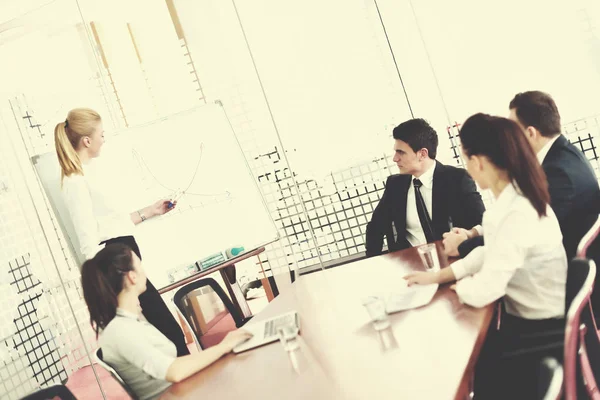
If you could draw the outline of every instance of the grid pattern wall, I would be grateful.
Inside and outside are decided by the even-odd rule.
[[[286,253],[293,256],[301,269],[315,267],[321,261],[327,266],[340,262],[344,258],[361,255],[365,250],[364,244],[367,224],[385,189],[385,181],[389,175],[396,173],[397,168],[389,156],[385,154],[378,158],[330,174],[321,182],[313,180],[302,180],[300,176],[295,176],[300,192],[298,192],[291,178],[290,168],[282,167],[281,151],[275,147],[271,150],[254,158],[272,163],[272,170],[257,176],[263,193],[269,204],[273,218],[282,236],[280,243],[284,248]],[[453,156],[453,164],[459,167],[464,167],[458,144],[458,132],[460,124],[456,123],[451,127],[446,127]],[[484,200],[487,204],[492,199],[484,195]],[[303,213],[302,200],[307,214]]]
[[[272,171],[257,176],[261,189],[271,208],[273,218],[282,236],[280,242],[288,254],[293,255],[300,268],[312,269],[322,261],[326,267],[339,262],[348,257],[361,255],[365,250],[364,244],[367,224],[385,189],[385,181],[389,175],[396,173],[397,168],[389,156],[383,153],[381,157],[329,174],[321,183],[315,180],[302,180],[300,176],[295,176],[300,192],[298,192],[291,178],[290,168],[276,167],[281,164],[280,150],[275,146],[272,151],[259,155],[256,159],[269,160],[273,166]],[[454,154],[453,163],[460,168],[463,164],[458,148],[457,133],[459,124],[452,127],[448,127],[447,131]],[[302,200],[307,214],[303,213]]]
[[[465,168],[464,161],[462,158],[460,147],[460,138],[459,140],[460,125],[457,121],[451,126],[447,126],[446,130],[450,143],[452,158],[454,166]]]
[[[48,315],[39,315],[38,311],[43,296],[48,303],[42,284],[32,271],[29,254],[9,262],[10,284],[16,292],[22,298],[17,307],[17,314],[14,319],[16,330],[12,337],[12,348],[27,359],[27,363],[33,371],[33,377],[40,386],[44,386],[53,382],[66,380],[67,375],[61,361],[55,334],[49,329],[48,324],[43,324]],[[22,378],[28,378],[26,374],[20,373],[16,386],[14,378],[4,381],[5,389],[7,393],[18,386]]]
[[[0,398],[16,399],[41,387],[65,381],[69,375],[90,362],[80,332],[86,337],[85,342],[91,344],[95,343],[93,332],[89,326],[87,310],[81,294],[79,272],[65,245],[65,240],[29,160],[32,153],[46,151],[48,138],[40,127],[44,123],[36,121],[34,113],[27,109],[22,98],[12,99],[8,107],[1,108],[0,143],[2,160],[0,164],[0,217],[2,221],[0,232],[0,283],[2,283],[0,321],[2,328],[0,340],[0,374],[3,383],[0,387]]]
[[[256,179],[267,208],[273,220],[277,219],[278,209],[291,209],[287,212],[301,212],[301,206],[298,196],[290,196],[291,192],[295,191],[290,169],[283,155],[271,126],[257,121],[256,116],[261,114],[257,108],[258,101],[250,105],[247,100],[256,93],[254,87],[234,81],[230,86],[221,89],[219,96],[248,163],[249,170]],[[281,225],[276,223],[281,240],[266,246],[266,251],[259,256],[262,266],[268,274],[278,275],[287,273],[294,268],[297,257],[295,253],[299,251],[301,246],[300,241],[312,241],[312,236],[308,233],[298,236],[288,235]],[[258,277],[260,269],[257,265],[255,272],[256,276],[247,278],[251,280]],[[265,130],[259,130],[258,126],[262,126]]]
[[[42,255],[44,262],[38,268],[42,268],[46,278],[44,285],[44,294],[47,299],[43,321],[51,327],[59,345],[58,349],[63,367],[70,374],[89,364],[90,361],[86,353],[86,345],[89,350],[94,350],[96,345],[95,334],[89,324],[89,314],[82,295],[79,270],[68,247],[66,239],[61,229],[47,197],[29,161],[32,156],[43,154],[54,150],[54,140],[52,132],[56,121],[38,117],[38,106],[34,106],[24,94],[10,100],[13,121],[7,121],[8,128],[16,132],[13,142],[21,156],[13,161],[22,163],[21,169],[28,186],[20,188],[23,192],[27,189],[27,194],[31,199],[31,206],[24,211],[34,220],[29,227],[36,230],[39,236],[36,242],[36,250]],[[105,110],[110,108],[109,101],[101,91],[103,87],[100,75],[91,78],[96,80],[99,92],[97,96],[105,101]],[[65,115],[67,110],[62,110],[61,115]]]
[[[388,154],[356,165],[343,170],[332,172],[321,181],[305,178],[297,174],[292,175],[293,167],[288,164],[284,151],[294,152],[293,149],[283,150],[270,121],[257,121],[257,117],[265,113],[257,107],[265,100],[255,98],[256,102],[249,105],[249,100],[256,96],[256,88],[235,82],[231,86],[221,89],[219,94],[247,160],[251,171],[257,181],[267,207],[280,235],[280,241],[266,247],[266,251],[259,256],[267,273],[278,274],[293,270],[296,262],[299,268],[318,268],[320,261],[328,265],[343,257],[356,255],[364,251],[364,239],[367,222],[383,191],[385,180],[396,168]]]
[[[322,182],[295,177],[300,189],[299,194],[292,182],[289,168],[276,168],[281,160],[279,148],[275,147],[272,151],[256,157],[271,161],[273,165],[273,172],[258,175],[262,190],[269,203],[274,204],[273,218],[282,236],[281,243],[289,254],[294,255],[301,269],[314,266],[321,260],[326,266],[339,261],[345,257],[359,254],[365,251],[364,244],[367,223],[383,192],[385,181],[389,175],[395,173],[396,167],[386,155],[379,158],[331,174]],[[594,116],[563,125],[564,135],[585,154],[600,179],[600,163],[598,157],[597,142],[600,137],[600,116]],[[460,124],[456,123],[447,129],[453,158],[453,166],[465,167],[460,153],[458,136]],[[489,192],[483,192],[484,204],[489,205],[493,200]],[[308,215],[307,219],[299,201],[303,201]],[[311,238],[311,227],[317,244]]]
[[[321,182],[311,179],[303,179],[299,176],[294,176],[298,189],[295,185],[289,167],[283,167],[279,148],[275,147],[270,151],[254,158],[270,161],[272,169],[257,176],[262,191],[271,211],[272,216],[281,235],[280,243],[284,248],[286,253],[293,256],[301,269],[319,264],[319,259],[327,265],[340,258],[357,254],[364,251],[364,240],[367,223],[383,192],[385,181],[389,175],[393,173],[395,167],[390,158],[383,156],[343,170],[332,172]]]
[[[600,115],[582,119],[567,124],[563,126],[563,132],[569,141],[581,150],[590,162],[595,172],[598,179],[600,179],[600,170],[599,153],[597,147],[598,140],[600,140]]]
[[[600,115],[581,119],[563,125],[562,132],[569,141],[582,151],[592,166],[598,178],[600,179],[600,170],[599,153],[597,147],[597,143],[600,138]],[[452,154],[457,166],[464,167],[464,162],[461,157],[458,139],[460,124],[456,123],[451,127],[446,128],[451,145]]]

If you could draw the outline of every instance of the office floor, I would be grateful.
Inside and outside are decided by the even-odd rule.
[[[87,366],[72,374],[68,379],[66,385],[71,391],[77,399],[94,400],[101,400],[102,396],[91,366]],[[96,370],[98,375],[107,399],[112,400],[129,400],[130,398],[121,386],[112,378],[108,372],[97,365]],[[247,300],[252,313],[257,315],[268,303],[267,297],[264,294],[264,290],[260,289],[253,293],[257,297]],[[196,345],[192,343],[188,345],[190,352],[197,352]]]

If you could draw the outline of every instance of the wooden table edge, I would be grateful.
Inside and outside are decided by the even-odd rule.
[[[472,389],[471,384],[472,380],[474,377],[475,369],[479,356],[487,335],[493,317],[497,302],[490,304],[485,307],[486,311],[483,325],[483,329],[479,332],[476,342],[466,367],[459,387],[456,394],[455,399],[458,400],[470,399],[469,394],[469,390]]]

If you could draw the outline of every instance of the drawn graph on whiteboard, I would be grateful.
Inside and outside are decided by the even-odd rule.
[[[174,185],[170,182],[166,182],[157,177],[152,168],[146,161],[143,154],[137,149],[132,149],[131,154],[142,180],[145,190],[152,193],[156,193],[158,198],[168,199],[177,202],[176,209],[177,213],[182,213],[199,208],[204,208],[219,203],[227,203],[233,201],[234,197],[230,191],[223,191],[207,192],[201,191],[203,174],[211,173],[208,171],[202,171],[202,162],[205,149],[205,144],[202,142],[199,149],[196,163],[193,171],[189,171],[189,179],[184,181],[184,186]],[[188,175],[187,171],[179,173],[181,176]],[[175,214],[175,212],[164,215],[166,216]]]

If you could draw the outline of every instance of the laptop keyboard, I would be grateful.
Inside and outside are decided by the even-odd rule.
[[[295,314],[289,314],[267,321],[265,324],[264,338],[268,338],[277,335],[277,330],[280,326],[284,326],[290,324],[296,324]]]

